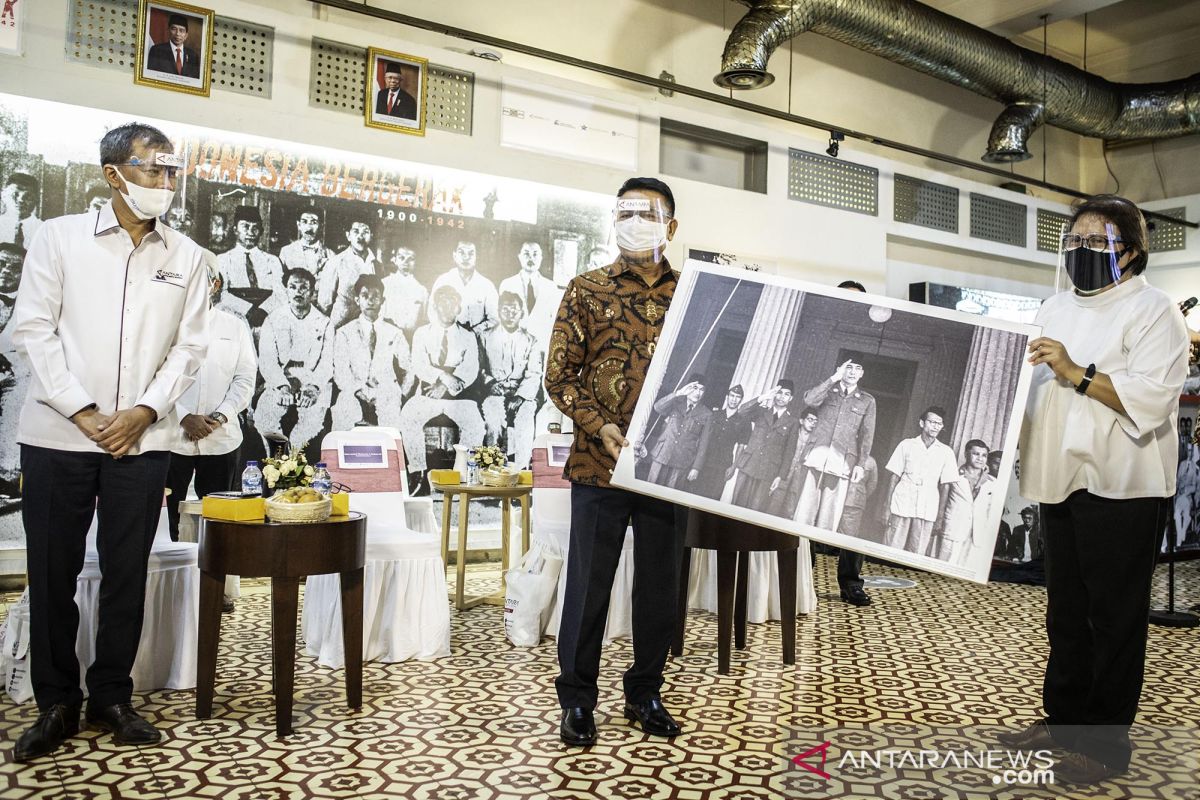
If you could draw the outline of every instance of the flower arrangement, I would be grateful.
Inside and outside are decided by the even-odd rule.
[[[469,457],[470,461],[478,466],[482,470],[493,469],[503,467],[506,463],[506,454],[497,446],[481,446],[474,449]]]
[[[310,486],[315,469],[309,465],[303,452],[304,445],[289,454],[282,453],[264,459],[262,469],[264,479],[268,488],[276,490],[283,490],[295,487]]]

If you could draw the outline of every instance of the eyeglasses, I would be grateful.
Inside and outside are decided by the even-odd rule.
[[[1101,252],[1113,249],[1114,243],[1125,243],[1123,239],[1116,237],[1111,238],[1102,234],[1092,234],[1085,237],[1078,234],[1063,234],[1061,240],[1063,250],[1074,250],[1084,246],[1093,251]]]
[[[166,166],[144,162],[134,157],[130,161],[113,165],[115,166],[129,166],[137,168],[145,175],[155,181],[160,180],[165,173],[169,180],[174,181],[180,171],[180,167]]]

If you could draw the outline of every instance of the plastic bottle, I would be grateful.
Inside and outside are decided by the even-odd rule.
[[[255,460],[249,460],[242,476],[242,491],[243,495],[261,496],[263,487],[263,474],[259,466],[259,462]]]
[[[326,496],[330,496],[332,489],[332,480],[326,466],[326,462],[317,462],[311,483],[311,488]]]

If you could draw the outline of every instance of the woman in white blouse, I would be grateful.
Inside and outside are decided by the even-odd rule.
[[[1101,195],[1077,204],[1063,244],[1065,270],[1073,287],[1046,300],[1037,316],[1043,334],[1029,343],[1030,363],[1036,365],[1020,440],[1022,495],[1039,502],[1046,553],[1049,656],[1043,688],[1044,718],[1019,732],[999,736],[1004,744],[1025,749],[1063,748],[1069,752],[1055,767],[1056,780],[1085,785],[1110,778],[1127,770],[1132,750],[1127,732],[1135,717],[1142,684],[1152,574],[1176,481],[1178,397],[1187,371],[1188,330],[1176,305],[1144,278],[1149,237],[1143,217],[1133,202],[1114,195]]]

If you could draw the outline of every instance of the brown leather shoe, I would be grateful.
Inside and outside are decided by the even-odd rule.
[[[1074,785],[1092,785],[1116,777],[1125,771],[1112,768],[1086,755],[1079,753],[1068,753],[1065,757],[1058,761],[1054,768],[1055,780]]]
[[[996,737],[1000,743],[1018,750],[1027,750],[1034,751],[1055,749],[1060,747],[1052,738],[1049,728],[1044,720],[1038,720],[1020,731],[1000,733]]]

